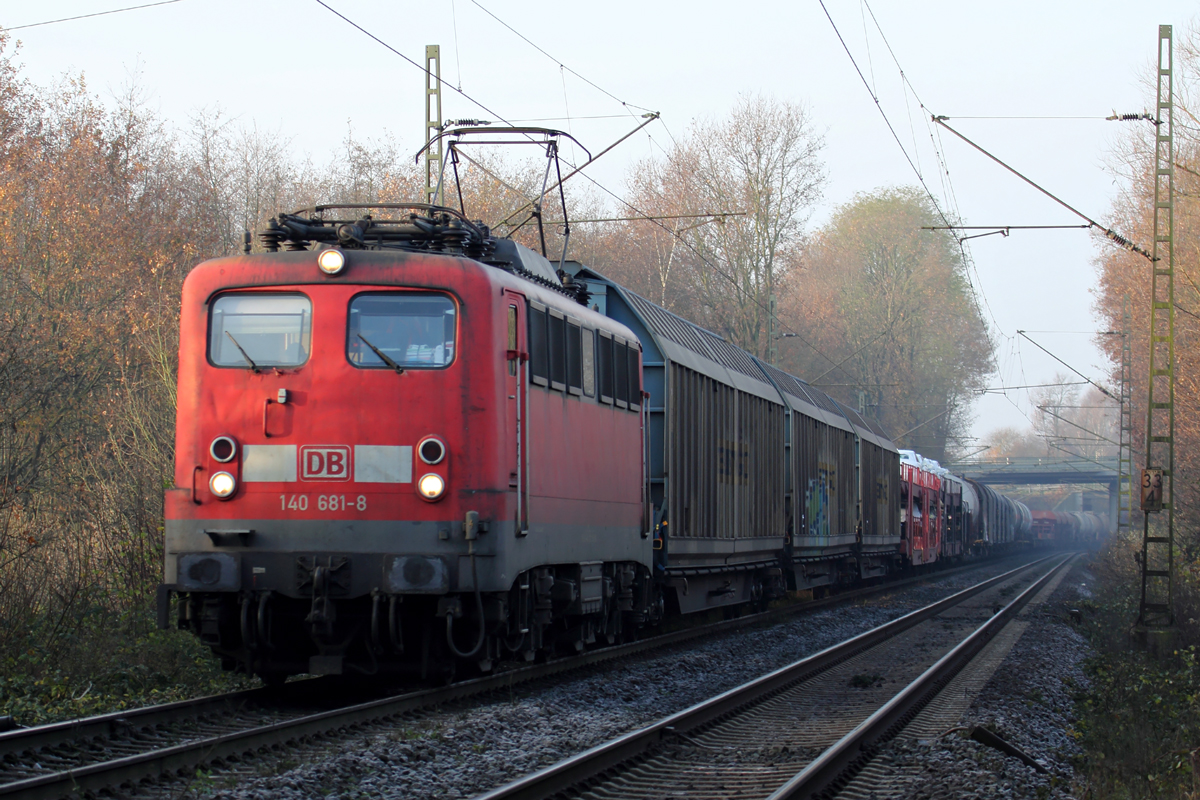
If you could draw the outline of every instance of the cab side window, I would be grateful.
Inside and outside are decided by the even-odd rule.
[[[601,331],[598,340],[598,355],[597,360],[599,376],[599,390],[600,400],[605,403],[613,403],[615,391],[614,384],[613,355],[613,347],[614,343],[612,337]]]
[[[544,386],[549,385],[550,373],[550,358],[547,325],[547,314],[544,309],[535,307],[531,304],[529,312],[529,327],[528,334],[530,350],[530,371],[533,383]]]
[[[632,409],[639,409],[642,402],[639,363],[639,350],[631,344],[627,349],[628,393],[627,400]]]
[[[567,359],[566,348],[566,321],[563,315],[551,309],[549,313],[548,349],[550,360],[550,381],[552,389],[565,390],[566,386]]]
[[[581,326],[568,320],[566,326],[567,386],[570,393],[578,395],[583,391],[582,334]]]
[[[581,354],[582,378],[583,394],[590,398],[596,395],[596,366],[595,355],[596,347],[595,343],[596,339],[594,331],[587,329],[583,330]]]

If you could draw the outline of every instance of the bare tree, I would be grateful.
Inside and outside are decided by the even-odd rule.
[[[637,264],[623,273],[641,271],[647,294],[753,352],[766,355],[769,299],[779,288],[792,261],[785,256],[801,246],[805,227],[826,178],[819,156],[824,144],[804,106],[757,96],[744,96],[725,119],[696,122],[663,163],[642,162],[630,178],[631,203],[643,213],[667,218],[661,224],[635,223],[629,229],[639,246],[630,249],[626,259]],[[709,219],[703,215],[736,213]]]

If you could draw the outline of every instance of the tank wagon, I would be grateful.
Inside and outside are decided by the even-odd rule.
[[[965,478],[965,483],[971,487],[973,496],[971,500],[972,512],[968,515],[967,536],[971,541],[972,548],[983,554],[1002,553],[1031,543],[1033,516],[1027,505],[996,492],[988,486],[977,481]]]
[[[1029,510],[980,486],[964,482],[914,453],[902,455],[878,426],[819,390],[573,261],[555,263],[449,208],[407,203],[398,206],[320,207],[278,217],[260,236],[265,250],[206,262],[189,274],[183,290],[174,486],[166,493],[165,578],[159,593],[159,625],[175,624],[198,635],[228,667],[276,681],[295,673],[416,673],[426,676],[617,641],[670,615],[761,604],[790,590],[824,591],[1014,542]]]
[[[1032,516],[1032,536],[1040,544],[1051,546],[1094,546],[1107,531],[1108,526],[1100,516],[1092,512],[1033,511]]]

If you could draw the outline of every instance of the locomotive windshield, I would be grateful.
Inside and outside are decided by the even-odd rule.
[[[371,349],[375,347],[402,368],[440,367],[448,365],[453,359],[456,338],[456,309],[452,300],[444,295],[419,295],[391,293],[358,295],[350,303],[347,357],[356,367],[390,367]]]
[[[255,368],[264,366],[275,367],[298,366],[307,361],[310,349],[312,311],[311,302],[305,295],[277,293],[237,293],[219,296],[212,305],[209,355],[215,366]]]

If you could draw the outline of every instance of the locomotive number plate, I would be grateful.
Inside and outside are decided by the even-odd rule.
[[[331,512],[351,510],[367,511],[367,500],[365,495],[352,496],[344,495],[317,495],[315,505],[317,511],[327,511]],[[305,494],[296,494],[290,495],[280,494],[281,510],[286,511],[307,511],[310,507],[310,496]]]

